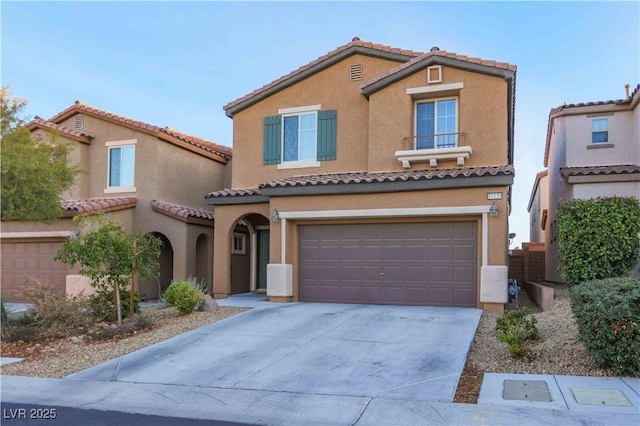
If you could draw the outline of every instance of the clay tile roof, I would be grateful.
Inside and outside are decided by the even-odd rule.
[[[52,117],[48,122],[57,123],[62,121],[76,113],[80,112],[135,128],[171,142],[171,138],[177,139],[190,145],[196,148],[222,157],[226,160],[230,159],[232,155],[232,149],[201,138],[178,131],[167,126],[163,128],[155,125],[136,120],[110,112],[88,105],[80,101],[76,101],[73,105]]]
[[[56,131],[62,136],[83,142],[88,143],[94,137],[88,133],[57,124],[51,121],[45,120],[38,116],[36,116],[33,120],[26,124],[25,127],[30,130],[33,131],[38,128]]]
[[[253,196],[258,196],[262,195],[260,190],[257,188],[244,188],[242,189],[226,189],[219,191],[211,192],[206,194],[204,198],[215,198],[230,197]]]
[[[211,152],[222,155],[228,159],[232,158],[232,148],[228,147],[197,137],[198,136],[189,135],[171,128],[169,126],[165,126],[165,128],[160,130],[160,131],[169,135],[177,138]]]
[[[632,174],[640,173],[640,165],[610,165],[608,166],[593,166],[571,167],[566,167],[560,168],[561,175],[565,178],[571,176],[605,175]]]
[[[494,176],[499,174],[504,175],[512,175],[514,171],[512,164],[502,166],[494,166],[463,168],[418,170],[383,172],[357,172],[313,175],[297,176],[279,179],[261,184],[259,188],[267,188],[303,186],[359,184],[367,183],[405,181],[413,181],[439,179],[462,177],[480,177],[490,175]]]
[[[153,210],[162,213],[167,213],[171,216],[177,217],[182,219],[195,218],[213,221],[215,217],[214,212],[207,210],[193,208],[156,200],[150,202]]]
[[[363,48],[405,56],[405,60],[422,55],[424,53],[415,51],[396,48],[380,44],[363,41],[356,37],[352,41],[328,53],[269,83],[255,90],[250,93],[231,102],[222,107],[225,111],[254,97],[282,83],[303,72],[311,69],[349,49]]]
[[[135,207],[137,203],[136,197],[123,197],[119,198],[88,199],[78,200],[65,200],[62,204],[62,209],[65,216],[70,216],[83,213],[99,213],[120,210]]]

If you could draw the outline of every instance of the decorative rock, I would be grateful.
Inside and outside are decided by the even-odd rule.
[[[218,304],[217,303],[210,295],[206,294],[207,295],[204,295],[203,301],[200,305],[197,310],[201,312],[210,312],[214,311],[218,308]]]

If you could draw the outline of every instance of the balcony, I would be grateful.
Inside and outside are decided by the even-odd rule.
[[[458,166],[464,166],[465,162],[469,157],[472,152],[471,147],[463,145],[465,133],[440,133],[442,134],[423,135],[408,137],[404,137],[404,150],[394,152],[396,157],[402,164],[403,168],[408,169],[411,167],[411,163],[419,163],[428,162],[431,167],[438,167],[438,161],[455,160]]]

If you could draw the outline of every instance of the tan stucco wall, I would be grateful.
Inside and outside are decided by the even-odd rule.
[[[405,138],[414,136],[414,115],[416,98],[406,93],[406,89],[425,87],[433,88],[452,83],[463,83],[463,88],[451,94],[434,93],[418,95],[423,100],[456,98],[458,102],[458,132],[465,134],[459,138],[459,146],[471,146],[473,152],[464,166],[496,165],[507,164],[507,82],[502,78],[489,76],[448,67],[442,67],[442,83],[427,84],[427,73],[426,69],[417,72],[371,95],[369,111],[369,171],[402,170],[402,165],[393,154],[399,150],[412,150],[413,139],[405,141]],[[457,167],[455,159],[437,162],[440,168]],[[430,168],[428,163],[417,163],[412,169]]]
[[[369,104],[361,93],[360,84],[384,71],[398,65],[396,62],[359,55],[354,55],[333,66],[312,76],[301,82],[274,95],[239,113],[234,116],[234,155],[236,159],[232,172],[232,187],[237,188],[256,187],[259,183],[278,178],[296,175],[339,172],[344,171],[362,171],[367,169],[368,117]],[[337,110],[337,148],[336,161],[323,161],[321,167],[283,170],[278,170],[276,165],[263,165],[263,117],[278,115],[278,109],[314,105],[319,104],[322,110]],[[352,64],[363,64],[363,80],[349,81],[349,69]]]

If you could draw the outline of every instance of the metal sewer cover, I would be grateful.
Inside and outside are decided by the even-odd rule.
[[[611,406],[624,407],[629,407],[633,405],[619,389],[594,389],[574,388],[570,388],[577,403],[587,405]]]
[[[528,380],[504,380],[503,395],[503,399],[508,400],[538,401],[539,402],[552,402],[546,381]]]

